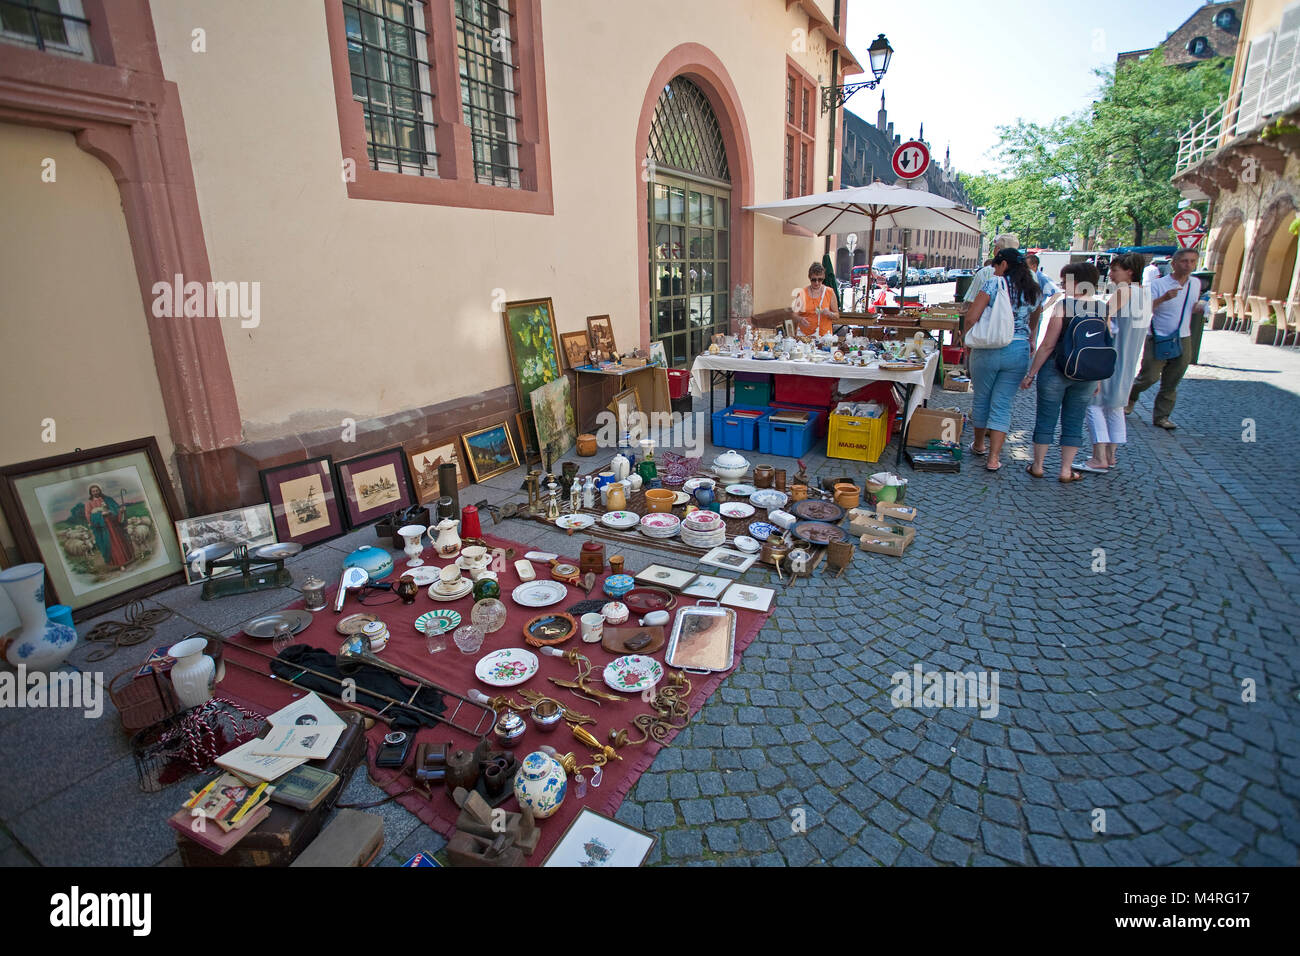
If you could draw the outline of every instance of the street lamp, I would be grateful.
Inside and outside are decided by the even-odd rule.
[[[831,110],[844,105],[853,94],[862,89],[876,89],[889,67],[894,51],[882,32],[868,49],[868,58],[873,80],[850,84],[826,86],[821,87],[821,113],[825,114]]]
[[[1011,218],[1009,214],[1005,214],[1002,223],[1002,229],[1004,233],[1009,232],[1012,224]]]

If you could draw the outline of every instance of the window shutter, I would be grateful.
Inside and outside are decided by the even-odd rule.
[[[1294,104],[1296,95],[1300,93],[1300,83],[1297,79],[1297,71],[1300,67],[1300,3],[1293,3],[1283,13],[1266,86],[1262,112],[1267,115],[1283,112],[1287,106]]]
[[[1241,135],[1251,130],[1261,117],[1261,101],[1275,34],[1271,32],[1251,41],[1247,62],[1241,87],[1241,98],[1235,130],[1235,135]]]

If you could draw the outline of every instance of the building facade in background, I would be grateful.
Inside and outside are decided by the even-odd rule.
[[[1220,57],[1232,59],[1235,54],[1241,30],[1246,0],[1227,0],[1227,2],[1207,3],[1167,36],[1159,46],[1163,51],[1165,64],[1189,67]],[[1117,70],[1129,61],[1146,58],[1155,48],[1148,49],[1123,52],[1118,55],[1116,64]]]
[[[1300,3],[1293,0],[1246,0],[1231,87],[1223,103],[1204,117],[1193,118],[1182,136],[1174,181],[1186,199],[1209,202],[1205,265],[1216,273],[1211,289],[1225,296],[1236,296],[1258,325],[1300,305],[1300,265],[1297,261],[1297,220],[1300,214]]]
[[[610,315],[620,350],[663,341],[674,364],[683,365],[738,314],[786,306],[823,242],[744,208],[837,181],[839,150],[816,89],[862,71],[844,42],[846,0],[669,0],[655,5],[581,0],[280,0],[274,3],[212,3],[207,0],[43,0],[0,6],[0,193],[10,227],[0,241],[6,364],[0,458],[8,464],[155,434],[191,515],[261,501],[258,469],[321,455],[346,459],[424,436],[450,436],[515,417],[518,407],[500,310],[505,301],[551,297],[559,333],[585,328],[587,315]],[[261,301],[258,317],[160,316],[154,306],[157,283],[255,283]],[[42,420],[57,420],[57,443],[42,442]]]
[[[872,125],[855,114],[845,111],[841,167],[842,187],[864,186],[876,181],[892,184],[898,181],[891,162],[894,151],[904,140],[888,117],[883,92],[876,123]],[[979,237],[966,232],[942,230],[913,230],[907,248],[910,263],[919,268],[973,268],[978,265]],[[970,202],[946,151],[942,163],[932,151],[932,161],[925,174],[915,181],[922,189],[943,196],[969,208]],[[848,277],[850,265],[866,265],[869,243],[868,233],[858,233],[857,245],[851,258],[843,235],[838,238],[836,265],[837,276]],[[904,241],[901,229],[876,229],[874,248],[876,255],[902,253]],[[923,123],[918,138],[924,142]]]

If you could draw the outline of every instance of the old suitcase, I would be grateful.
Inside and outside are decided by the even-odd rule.
[[[356,767],[366,758],[366,740],[363,718],[357,713],[341,715],[348,724],[328,757],[309,763],[340,776],[340,783],[315,809],[303,811],[272,801],[270,815],[224,855],[218,855],[177,833],[177,844],[183,865],[190,867],[209,866],[223,867],[242,866],[288,866],[317,836]]]

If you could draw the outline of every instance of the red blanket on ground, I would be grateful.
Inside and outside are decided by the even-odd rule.
[[[631,725],[634,717],[651,709],[637,694],[620,702],[604,701],[598,706],[554,685],[546,678],[574,679],[577,668],[563,659],[543,655],[523,641],[523,624],[544,611],[559,611],[588,598],[580,588],[569,587],[569,599],[546,610],[520,607],[508,595],[520,582],[510,562],[498,576],[508,616],[504,627],[487,637],[479,652],[465,656],[448,637],[448,649],[432,656],[426,651],[426,638],[413,627],[417,616],[444,607],[459,611],[467,624],[474,599],[470,596],[451,602],[434,602],[423,590],[412,606],[404,605],[393,596],[390,603],[361,605],[350,595],[344,605],[344,615],[360,611],[374,612],[390,628],[391,640],[380,656],[383,660],[428,678],[447,690],[464,695],[471,687],[491,696],[501,692],[523,702],[516,691],[524,688],[546,694],[597,719],[584,727],[605,744],[610,730],[627,729],[634,740],[642,735]],[[571,780],[562,808],[542,823],[542,839],[528,863],[539,865],[583,806],[612,816],[663,745],[648,740],[644,745],[624,748],[622,758],[606,765],[600,788],[590,787],[591,770],[583,772],[589,782],[586,797],[578,798]],[[290,685],[251,673],[243,667],[229,667],[216,693],[268,714],[302,695]],[[484,654],[504,647],[524,647],[539,655],[540,672],[518,688],[498,690],[476,680],[473,667]],[[451,836],[459,810],[441,786],[435,786],[431,800],[414,792],[399,797],[398,801],[432,828]],[[544,735],[530,723],[528,731],[514,749],[519,759],[546,743],[561,753],[574,752],[580,764],[591,763],[591,751],[572,737],[565,723]],[[315,613],[313,623],[294,638],[297,642],[336,651],[344,638],[334,630],[338,619],[330,596],[327,609]],[[369,733],[371,774],[390,793],[400,793],[411,785],[411,776],[372,766],[387,727],[378,721]],[[271,643],[240,635],[226,640],[227,657],[269,674],[269,662],[239,649],[243,646],[274,654]],[[770,614],[737,609],[735,665]],[[580,650],[593,664],[592,685],[608,691],[598,675],[614,657],[599,644],[585,644],[577,635],[559,648]],[[455,747],[472,749],[477,739],[442,725],[420,730],[415,742],[452,742]],[[693,717],[727,674],[688,675],[694,688],[689,702]],[[519,557],[529,548],[508,540],[488,537],[492,547],[513,548]],[[604,598],[601,577],[591,592],[591,599]],[[430,559],[431,551],[425,550],[426,562],[435,567],[448,562]],[[508,810],[519,809],[512,796],[501,805]],[[696,600],[680,597],[672,612]],[[662,663],[668,644],[652,656]],[[390,600],[384,592],[378,592],[376,602]],[[548,578],[548,571],[539,567],[539,578]],[[394,577],[405,568],[399,561]]]

